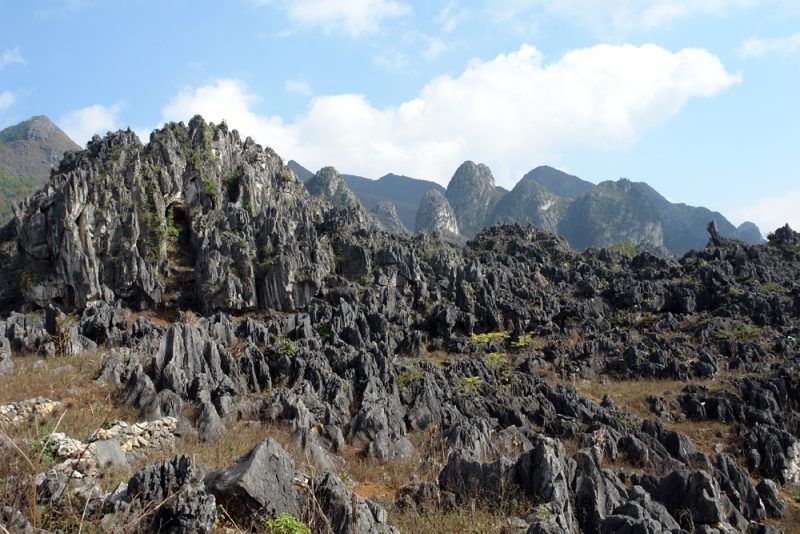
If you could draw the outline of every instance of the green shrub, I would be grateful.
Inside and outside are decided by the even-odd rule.
[[[507,340],[510,336],[509,332],[500,331],[496,332],[492,332],[480,334],[470,333],[470,343],[488,343],[492,341],[502,341]]]
[[[760,333],[759,329],[751,325],[744,324],[737,328],[735,334],[737,338],[741,341],[749,341],[754,339],[758,337]]]
[[[173,244],[177,242],[180,236],[180,229],[175,226],[174,219],[174,209],[171,205],[167,210],[166,219],[166,235],[169,240]]]
[[[464,390],[470,393],[474,393],[478,391],[483,382],[482,378],[475,376],[471,376],[467,377],[461,377],[461,385]]]
[[[49,435],[38,440],[31,442],[30,446],[31,456],[35,458],[40,458],[45,462],[49,464],[54,463],[57,450],[57,445],[51,438]]]
[[[332,332],[332,326],[330,323],[326,323],[316,327],[316,332],[321,336],[327,336],[331,334]]]
[[[784,292],[784,288],[780,284],[773,282],[769,282],[761,286],[761,291],[765,293],[772,294],[779,294]]]
[[[276,518],[263,521],[269,534],[310,534],[311,530],[307,525],[296,518],[291,513],[283,512]]]
[[[404,391],[412,381],[413,381],[424,376],[422,372],[415,368],[411,368],[403,371],[395,376],[395,382],[400,392]]]
[[[553,523],[553,515],[551,511],[544,503],[537,508],[536,517],[541,521],[545,523]]]
[[[713,341],[722,342],[726,341],[732,337],[732,332],[728,329],[722,328],[713,332],[712,337],[715,340]]]
[[[490,366],[499,366],[507,364],[509,362],[508,355],[505,353],[493,352],[486,355],[486,358]]]
[[[511,343],[511,346],[518,349],[527,347],[533,343],[533,336],[526,334],[524,334],[519,336],[518,340]]]
[[[621,310],[616,310],[609,319],[610,323],[615,326],[623,326],[628,324],[628,314]]]
[[[282,356],[288,357],[292,357],[297,353],[297,349],[292,340],[285,336],[277,336],[274,341],[274,346],[277,353]]]
[[[211,198],[215,199],[217,195],[217,187],[215,182],[211,179],[205,178],[202,182],[202,191]]]

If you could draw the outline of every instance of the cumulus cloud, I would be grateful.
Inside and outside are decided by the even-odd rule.
[[[12,106],[15,102],[15,97],[14,93],[8,90],[4,90],[6,91],[0,92],[0,110],[6,109]]]
[[[282,7],[291,21],[306,27],[319,28],[325,31],[344,33],[353,37],[359,37],[366,34],[377,32],[382,21],[386,19],[404,16],[410,13],[411,9],[407,4],[393,0],[254,0],[258,4],[276,4]]]
[[[765,39],[759,38],[752,38],[745,41],[740,48],[739,53],[744,57],[758,57],[770,54],[775,54],[787,56],[790,55],[800,54],[800,32],[799,32],[786,37]]]
[[[164,120],[185,120],[199,112],[214,122],[225,118],[229,125],[311,168],[332,164],[345,171],[375,177],[390,171],[446,183],[457,166],[466,158],[489,163],[500,183],[509,186],[534,165],[555,160],[566,150],[577,148],[609,149],[634,143],[643,133],[675,116],[690,98],[712,96],[739,82],[739,76],[729,74],[717,57],[702,49],[685,49],[674,53],[654,45],[599,46],[571,51],[555,62],[546,65],[540,52],[533,46],[523,45],[520,49],[488,61],[473,60],[459,77],[441,76],[430,81],[415,98],[392,107],[376,108],[363,95],[345,94],[314,97],[306,114],[287,124],[280,117],[260,116],[251,109],[257,99],[240,80],[221,80],[205,86],[185,90],[163,109]]]
[[[25,64],[26,62],[25,58],[21,54],[20,50],[17,46],[17,48],[9,49],[4,50],[0,55],[0,69],[2,69],[13,64]]]
[[[748,8],[766,3],[770,0],[605,0],[601,2],[594,0],[507,0],[503,2],[489,2],[489,10],[500,18],[511,19],[524,14],[529,14],[534,10],[581,23],[602,33],[625,33],[635,30],[650,30],[698,14],[723,14],[732,10]]]
[[[107,132],[116,130],[120,128],[121,122],[118,115],[122,108],[122,104],[118,103],[111,106],[95,105],[74,110],[63,115],[58,121],[59,126],[67,133],[69,137],[79,144],[85,143],[95,134],[103,135]]]
[[[741,221],[748,220],[757,224],[764,235],[788,223],[795,230],[800,229],[800,212],[797,208],[800,204],[800,191],[786,193],[776,197],[764,198],[748,206],[731,211],[731,219]]]

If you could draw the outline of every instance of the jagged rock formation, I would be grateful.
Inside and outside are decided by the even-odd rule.
[[[370,211],[376,218],[383,228],[385,228],[388,232],[398,234],[405,233],[408,231],[401,220],[396,209],[395,205],[390,202],[385,201],[381,201],[373,208]]]
[[[532,170],[524,176],[522,180],[535,182],[541,185],[559,197],[569,200],[573,200],[585,193],[589,192],[595,188],[594,184],[549,166],[539,166]]]
[[[488,220],[490,225],[519,223],[520,224],[530,224],[549,231],[557,232],[559,224],[565,213],[568,203],[561,197],[555,194],[529,177],[525,177],[516,184],[511,192],[500,199]]]
[[[421,202],[417,215],[415,227],[417,232],[421,232],[436,233],[450,239],[456,239],[459,234],[459,227],[453,210],[446,198],[441,193],[436,190],[430,190],[424,196]]]
[[[103,139],[95,137],[84,152],[66,155],[50,185],[23,203],[13,223],[4,230],[7,243],[18,240],[19,254],[12,253],[1,259],[6,276],[0,284],[0,301],[8,303],[24,299],[35,303],[60,302],[63,307],[84,307],[91,302],[123,302],[135,308],[156,306],[173,293],[183,295],[200,310],[290,309],[301,306],[317,293],[323,278],[334,270],[334,254],[329,245],[320,251],[316,230],[324,217],[306,191],[273,151],[263,149],[251,140],[241,141],[237,133],[195,119],[187,126],[172,124],[154,133],[145,148],[132,132],[118,132]],[[346,188],[330,192],[346,203]],[[175,254],[169,253],[178,241],[186,244]],[[324,170],[320,185],[330,171]]]
[[[359,199],[350,189],[337,171],[332,167],[325,167],[320,170],[312,177],[308,178],[305,182],[306,187],[312,196],[321,196],[327,199],[336,207],[344,209],[351,208],[357,208],[361,206]]]
[[[485,164],[476,164],[471,161],[466,161],[458,168],[448,184],[446,197],[452,208],[457,220],[460,232],[467,237],[473,237],[485,226],[488,218],[502,195],[495,187],[495,181],[490,169]]]
[[[287,164],[287,167],[293,171],[295,175],[299,180],[304,182],[313,177],[314,173],[300,164],[294,160],[290,160]]]
[[[404,228],[409,229],[414,228],[418,207],[423,196],[429,189],[435,189],[445,195],[446,189],[434,182],[391,173],[376,179],[371,179],[359,176],[346,174],[340,175],[352,192],[356,194],[364,207],[368,210],[374,212],[379,205],[387,202],[393,204]],[[292,169],[300,180],[305,182],[314,176],[314,174],[294,160],[290,160],[286,166]]]
[[[626,241],[635,244],[645,243],[651,247],[661,250],[664,246],[664,231],[658,211],[652,206],[647,197],[637,185],[627,180],[621,180],[617,182],[603,182],[591,191],[580,196],[571,203],[559,225],[559,230],[576,249],[584,249],[590,246],[601,246],[620,241]]]
[[[797,337],[800,333],[800,236],[788,227],[777,230],[766,245],[752,246],[722,237],[678,260],[595,249],[576,253],[562,237],[529,226],[507,225],[482,231],[464,247],[428,235],[396,235],[375,231],[361,205],[335,206],[331,199],[341,198],[334,171],[321,173],[330,178],[313,197],[272,152],[196,117],[188,126],[172,124],[155,133],[147,147],[126,131],[92,141],[86,151],[66,159],[50,185],[30,200],[5,233],[2,262],[5,295],[14,294],[10,278],[45,260],[55,267],[45,276],[32,277],[15,295],[31,308],[48,304],[72,308],[76,325],[65,332],[57,312],[10,315],[0,329],[18,354],[43,353],[56,337],[81,346],[90,342],[107,348],[99,378],[122,385],[120,401],[139,410],[142,420],[174,418],[176,427],[214,441],[238,420],[286,426],[293,447],[317,467],[313,476],[301,471],[275,442],[262,442],[232,466],[201,477],[184,456],[146,468],[126,488],[102,497],[109,523],[175,494],[141,529],[175,525],[200,531],[213,522],[215,503],[225,502],[240,526],[256,520],[253,510],[290,510],[339,532],[390,531],[383,506],[354,494],[337,473],[353,450],[375,465],[417,458],[434,476],[412,482],[399,494],[398,505],[440,508],[496,498],[500,487],[537,508],[514,520],[526,532],[771,532],[764,518],[783,514],[784,494],[761,479],[800,483],[800,419],[795,400],[800,389]],[[177,268],[165,242],[148,257],[148,202],[157,207],[154,220],[187,233],[194,282],[188,289],[205,316],[180,315],[168,324],[129,314],[125,307],[165,308],[181,301],[160,298]],[[646,411],[615,402],[647,381],[671,380]],[[429,192],[433,227],[459,229],[440,192]],[[239,287],[252,280],[253,300]],[[592,393],[591,385],[603,380],[602,394]],[[118,186],[113,197],[106,195],[106,183]],[[124,212],[127,225],[114,222]]]
[[[357,194],[362,203],[368,210],[372,210],[380,203],[384,201],[390,202],[396,207],[398,216],[406,228],[414,228],[417,211],[423,196],[429,189],[435,189],[444,194],[446,189],[433,182],[390,173],[375,180],[352,175],[342,175],[352,191]]]
[[[11,215],[12,205],[32,193],[49,179],[51,170],[59,164],[65,152],[81,149],[71,139],[45,116],[35,116],[28,120],[0,131],[0,221],[5,222]]]
[[[622,179],[615,182],[603,182],[598,186],[548,166],[540,166],[527,173],[510,192],[494,185],[494,179],[488,167],[468,161],[459,167],[449,185],[446,196],[455,214],[461,235],[470,238],[483,228],[499,224],[533,224],[539,228],[563,233],[574,248],[583,249],[592,246],[607,246],[617,242],[630,242],[639,249],[662,255],[681,255],[692,249],[701,249],[706,243],[705,227],[709,220],[716,220],[722,235],[753,244],[764,242],[760,232],[753,223],[747,222],[736,228],[720,214],[704,208],[672,203],[646,184]],[[348,175],[341,176],[369,210],[382,201],[390,201],[397,206],[400,218],[407,228],[414,228],[423,192],[433,188],[445,193],[444,189],[430,182],[389,174],[377,180]],[[312,173],[295,163],[296,170],[308,179]]]

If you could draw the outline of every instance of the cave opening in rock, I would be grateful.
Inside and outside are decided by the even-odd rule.
[[[167,259],[164,297],[161,301],[166,308],[195,308],[195,269],[196,257],[192,242],[191,220],[184,205],[177,202],[169,205],[165,214],[167,230]]]

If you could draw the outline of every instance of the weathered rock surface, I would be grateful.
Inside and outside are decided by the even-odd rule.
[[[454,213],[448,201],[442,194],[435,190],[429,190],[423,197],[421,201],[416,220],[416,232],[436,233],[450,240],[456,239],[459,234],[459,227]]]
[[[458,168],[448,184],[446,197],[455,215],[460,232],[464,235],[471,238],[484,228],[494,208],[501,196],[495,185],[495,181],[490,169],[485,164],[476,164],[471,161],[466,161]]]
[[[43,421],[57,412],[63,409],[63,403],[39,397],[18,402],[0,405],[0,428],[34,422],[36,420]]]
[[[400,219],[396,207],[391,203],[386,201],[382,201],[372,208],[371,212],[377,219],[380,224],[390,233],[399,234],[405,233],[408,231]]]
[[[499,490],[542,506],[527,517],[512,518],[516,526],[531,532],[661,532],[765,529],[763,519],[784,513],[776,489],[753,479],[798,480],[800,298],[798,291],[800,236],[788,227],[775,231],[767,245],[751,246],[724,237],[678,260],[595,249],[575,253],[562,237],[527,226],[498,226],[480,233],[464,247],[427,235],[395,235],[378,230],[360,205],[335,207],[326,193],[315,197],[287,171],[277,156],[227,130],[195,119],[189,126],[166,125],[145,148],[126,131],[93,141],[87,151],[67,158],[47,189],[31,199],[5,236],[20,252],[2,258],[2,278],[37,260],[55,266],[49,276],[17,291],[31,309],[43,302],[45,313],[10,313],[0,329],[17,359],[57,354],[53,335],[63,332],[78,352],[96,342],[105,354],[97,380],[123,387],[118,400],[139,410],[142,421],[168,420],[176,440],[193,425],[201,439],[214,441],[239,421],[280,425],[292,433],[292,446],[322,472],[303,474],[276,441],[263,441],[234,465],[205,477],[207,492],[194,482],[180,485],[188,498],[166,517],[205,518],[210,495],[245,523],[261,508],[349,531],[389,529],[387,518],[376,504],[356,498],[336,474],[343,457],[354,452],[375,465],[419,459],[431,475],[399,496],[404,506],[443,507],[496,498]],[[63,469],[42,474],[42,499],[67,487],[91,505],[101,495],[86,457],[65,458]],[[151,199],[163,224],[180,234],[158,250],[142,235],[133,247],[121,245],[141,228]],[[628,402],[634,378],[669,384],[655,396]],[[138,449],[124,450],[135,425],[120,426],[103,442],[116,442],[127,460]],[[121,460],[119,450],[109,443],[96,447],[101,465]],[[593,381],[604,381],[602,400],[589,393]],[[80,484],[67,481],[74,471],[84,475]],[[87,444],[63,442],[73,453]],[[715,427],[713,437],[691,429]],[[123,210],[125,198],[142,202]],[[105,183],[120,188],[109,197]]]
[[[254,514],[263,513],[273,517],[287,511],[296,517],[303,517],[306,497],[300,486],[305,476],[297,470],[292,459],[275,440],[271,438],[260,443],[228,469],[211,473],[205,477],[205,485],[233,517],[249,522]]]

